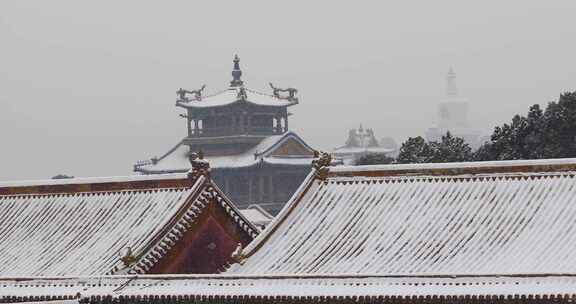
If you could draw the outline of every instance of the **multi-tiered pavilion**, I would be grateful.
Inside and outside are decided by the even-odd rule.
[[[233,200],[242,208],[252,204],[260,204],[272,213],[278,212],[303,180],[310,168],[314,150],[288,128],[289,107],[298,104],[297,90],[293,88],[281,89],[270,83],[271,93],[267,94],[247,88],[244,84],[238,55],[234,59],[232,79],[228,88],[214,94],[204,95],[205,85],[197,90],[178,89],[176,106],[184,109],[187,114],[180,114],[187,120],[187,136],[161,157],[154,158],[136,164],[134,170],[146,174],[156,174],[182,172],[188,171],[188,155],[193,152],[202,151],[213,167],[212,175],[214,179]]]

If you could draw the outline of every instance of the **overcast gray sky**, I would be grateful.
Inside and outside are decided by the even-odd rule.
[[[292,108],[291,127],[314,147],[329,149],[343,144],[348,129],[363,124],[374,129],[378,137],[391,136],[400,141],[409,136],[422,135],[435,121],[436,105],[443,97],[444,77],[450,65],[457,73],[460,92],[470,100],[472,125],[489,133],[494,125],[507,121],[516,113],[525,113],[529,105],[555,100],[562,91],[576,90],[575,54],[576,50],[575,1],[427,1],[76,1],[0,1],[0,180],[48,178],[59,173],[81,176],[131,175],[131,166],[136,161],[164,153],[185,135],[185,122],[178,117],[179,110],[173,106],[177,87],[195,88],[207,83],[206,92],[220,91],[229,84],[232,57],[236,52],[241,57],[245,83],[250,88],[267,91],[267,82],[299,88],[300,104]]]

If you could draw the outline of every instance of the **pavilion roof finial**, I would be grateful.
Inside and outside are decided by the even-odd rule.
[[[239,55],[235,55],[233,62],[234,62],[234,65],[232,73],[233,79],[230,83],[231,88],[232,87],[238,87],[243,86],[243,81],[241,80],[242,72],[239,65],[240,60],[238,56]]]

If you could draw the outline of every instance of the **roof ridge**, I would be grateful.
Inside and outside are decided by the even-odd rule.
[[[0,195],[35,194],[57,194],[74,193],[97,192],[115,191],[124,190],[138,190],[164,188],[171,188],[186,187],[190,184],[185,174],[177,173],[169,174],[145,175],[120,176],[112,177],[83,178],[50,180],[27,181],[0,183]]]
[[[264,96],[271,97],[276,99],[280,99],[279,100],[281,99],[276,96],[269,94],[264,93],[251,89],[250,89],[246,87],[245,90],[252,93],[258,94]]]
[[[220,90],[213,93],[202,96],[203,100],[205,98],[213,97],[221,94],[224,93],[229,90],[235,90],[235,88],[233,87],[228,87],[228,88]],[[202,102],[202,100],[191,100],[191,102]]]
[[[489,272],[473,274],[467,273],[456,273],[408,273],[388,274],[368,273],[364,274],[354,273],[235,273],[201,274],[188,273],[178,274],[117,274],[113,275],[109,274],[96,275],[32,276],[0,276],[0,283],[4,282],[8,282],[28,284],[32,281],[39,280],[41,284],[49,280],[59,281],[76,280],[83,284],[88,280],[119,280],[142,279],[156,279],[168,281],[174,280],[197,279],[220,279],[225,280],[248,279],[311,279],[320,278],[351,279],[372,278],[376,279],[415,278],[444,278],[448,279],[461,278],[558,278],[565,277],[576,278],[576,273],[572,272],[521,272],[507,273]]]
[[[529,178],[552,177],[576,176],[576,170],[570,170],[568,171],[531,172],[505,172],[499,173],[457,174],[452,175],[448,174],[417,174],[377,175],[372,176],[360,175],[348,175],[344,174],[340,175],[335,174],[330,177],[330,181],[347,183],[345,182],[382,181],[417,180],[443,180],[450,179],[457,180],[461,179],[470,180],[497,179]]]
[[[527,173],[576,171],[576,158],[567,158],[563,159],[514,160],[496,161],[466,162],[442,163],[406,164],[371,165],[361,166],[340,166],[330,167],[329,177],[342,176],[365,176],[374,177],[378,176],[415,175],[443,175],[482,174],[511,173]]]

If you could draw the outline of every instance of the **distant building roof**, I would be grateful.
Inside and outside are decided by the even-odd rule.
[[[309,147],[296,133],[288,132],[281,135],[274,135],[266,137],[253,147],[242,153],[237,155],[205,156],[212,168],[221,169],[228,169],[249,167],[265,163],[283,165],[311,166],[313,148]],[[157,159],[140,162],[135,165],[135,171],[147,174],[154,173],[162,173],[185,172],[189,166],[188,160],[189,148],[185,143],[181,142],[161,157]],[[291,156],[273,155],[274,150],[289,140],[295,140],[309,151],[310,156]]]
[[[100,275],[116,273],[146,273],[159,271],[160,265],[175,263],[166,259],[179,257],[183,250],[195,250],[178,245],[185,236],[190,244],[194,238],[189,233],[203,234],[206,220],[215,212],[222,221],[218,224],[233,238],[232,251],[238,242],[246,243],[257,234],[257,230],[227,199],[205,174],[190,178],[183,174],[172,175],[139,176],[86,179],[65,179],[34,182],[13,182],[0,184],[0,276],[47,276]],[[203,255],[212,254],[199,247]]]
[[[250,221],[254,224],[260,227],[265,227],[273,220],[274,216],[258,205],[251,205],[246,208],[239,211]]]
[[[347,139],[345,145],[334,149],[333,154],[338,158],[342,160],[344,164],[350,165],[354,165],[358,159],[368,154],[390,154],[395,152],[395,148],[383,147],[377,140],[372,129],[364,129],[362,125],[357,129],[353,129],[349,130]]]

